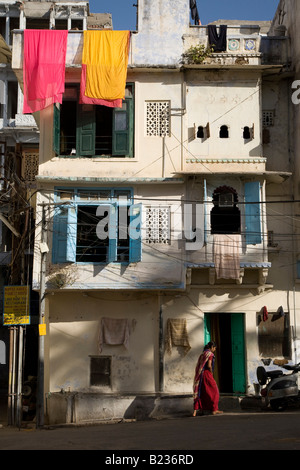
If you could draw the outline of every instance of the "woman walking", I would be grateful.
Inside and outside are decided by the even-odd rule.
[[[194,409],[193,416],[196,416],[198,410],[203,411],[211,411],[213,415],[220,414],[223,412],[218,409],[219,399],[219,392],[218,387],[213,377],[214,363],[215,359],[216,343],[211,341],[205,347],[203,352],[200,356],[196,365],[194,381]]]

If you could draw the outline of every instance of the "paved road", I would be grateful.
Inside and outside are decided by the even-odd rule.
[[[34,428],[20,429],[4,427],[0,429],[0,450],[102,450],[101,458],[113,455],[113,451],[127,451],[132,452],[140,450],[157,451],[167,450],[180,451],[205,450],[300,450],[300,412],[297,410],[280,413],[269,412],[263,413],[225,413],[219,416],[205,416],[154,421],[146,421],[114,423],[75,427],[66,427],[46,428],[39,430]]]

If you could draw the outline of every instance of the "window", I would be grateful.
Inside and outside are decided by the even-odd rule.
[[[223,186],[216,189],[213,194],[213,200],[214,206],[211,212],[211,234],[227,234],[240,233],[241,227],[240,209],[237,206],[238,201],[238,197],[236,191],[232,188],[227,186]]]
[[[117,262],[124,263],[137,262],[141,260],[141,204],[132,204],[132,195],[130,190],[122,189],[84,190],[77,189],[72,191],[68,190],[57,190],[56,197],[57,204],[55,210],[53,221],[53,240],[52,263],[74,262],[83,263],[104,263]]]
[[[198,126],[197,134],[197,138],[204,138],[204,127],[202,126]]]
[[[66,87],[61,107],[54,106],[54,129],[53,144],[55,153],[62,156],[87,157],[99,156],[110,157],[133,157],[134,112],[134,93],[133,84],[127,84],[122,108],[111,108],[99,105],[81,104],[78,103],[79,90],[76,85]]]
[[[263,320],[263,314],[261,313],[257,314],[258,337],[259,352],[262,357],[270,358],[279,356],[289,358],[291,353],[290,348],[290,339],[289,316],[283,313],[270,313],[269,311],[267,319]]]
[[[219,137],[222,138],[228,138],[229,136],[228,126],[224,125],[223,124],[220,128]]]
[[[213,193],[213,202],[214,206],[210,213],[211,229],[211,234],[228,234],[241,233],[241,215],[238,206],[238,194],[234,188],[225,185],[215,189]],[[245,226],[245,239],[246,245],[254,245],[262,243],[261,222],[261,210],[260,183],[256,181],[244,183],[244,202],[243,206],[244,210]]]
[[[251,137],[250,128],[247,126],[245,126],[243,132],[243,137],[245,140],[249,140]]]
[[[106,386],[111,387],[111,356],[90,356],[90,386]]]
[[[147,101],[146,104],[146,136],[152,136],[165,137],[170,135],[170,101]]]

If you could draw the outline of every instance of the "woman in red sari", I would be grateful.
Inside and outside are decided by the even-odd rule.
[[[219,392],[218,387],[213,377],[214,363],[215,357],[214,353],[216,349],[216,344],[213,342],[209,342],[205,347],[203,352],[199,357],[195,371],[194,384],[194,409],[193,416],[196,416],[198,410],[203,411],[211,411],[213,415],[219,414],[223,413],[218,409],[219,397]]]

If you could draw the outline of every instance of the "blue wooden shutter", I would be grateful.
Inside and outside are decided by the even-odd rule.
[[[76,262],[76,247],[77,225],[77,214],[75,206],[60,206],[55,209],[53,221],[53,236],[52,259],[53,264],[57,263]]]
[[[91,156],[95,155],[96,122],[95,113],[95,105],[90,105],[84,104],[82,105],[78,105],[77,112],[77,121],[76,144],[76,152],[77,156]]]
[[[66,261],[69,262],[75,262],[76,260],[76,256],[77,234],[77,208],[74,206],[69,206],[68,208],[67,229],[67,233],[66,256]]]
[[[54,264],[58,263],[62,263],[66,261],[66,254],[67,232],[68,209],[64,206],[60,206],[55,209],[53,220],[53,232],[52,255],[52,261]]]
[[[142,253],[142,204],[132,204],[129,209],[130,222],[129,231],[129,262],[133,262],[132,263],[141,261]]]
[[[112,145],[112,155],[116,156],[118,155],[122,156],[126,156],[133,157],[133,98],[123,100],[123,104],[122,108],[113,108],[113,125],[112,132],[113,130]]]
[[[245,221],[246,243],[247,245],[254,244],[252,245],[258,244],[262,242],[261,226],[260,207],[260,182],[250,182],[245,184]]]
[[[59,104],[54,104],[53,109],[53,148],[54,152],[58,155],[60,154],[60,111]]]

